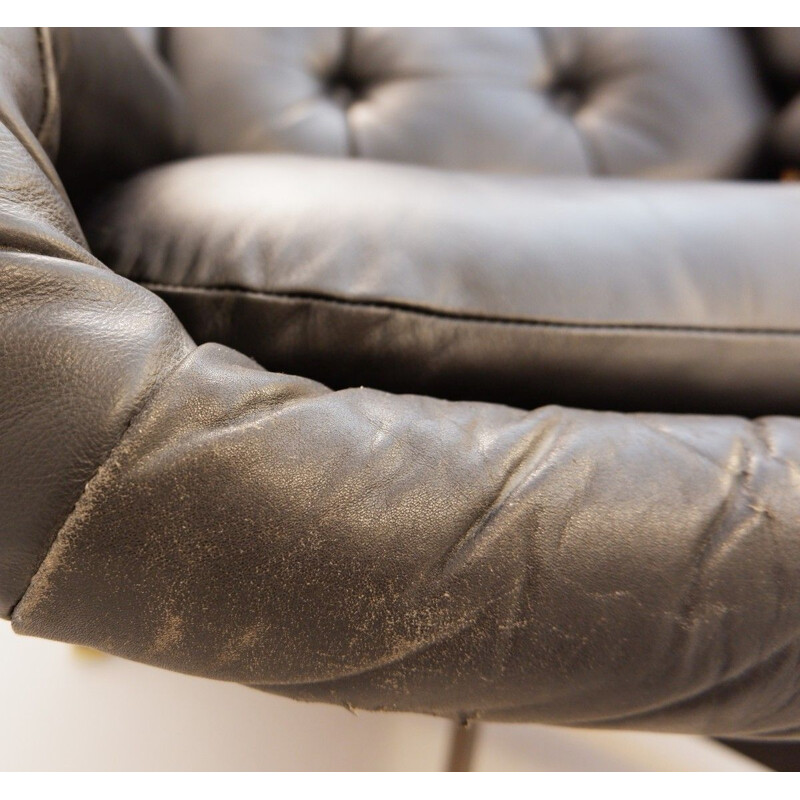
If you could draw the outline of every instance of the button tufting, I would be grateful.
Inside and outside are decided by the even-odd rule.
[[[574,76],[565,74],[557,77],[548,92],[554,104],[565,113],[571,115],[576,113],[587,101],[589,93],[587,84]]]
[[[701,178],[738,175],[746,164],[763,125],[767,105],[747,72],[747,52],[734,32],[714,29],[549,29],[532,36],[528,29],[399,29],[353,28],[335,29],[180,31],[172,39],[172,57],[196,120],[197,145],[202,152],[298,152],[341,157],[351,156],[449,169],[503,173]],[[219,51],[212,71],[206,66],[208,47]],[[217,89],[224,78],[224,97]]]
[[[341,65],[324,80],[323,92],[339,105],[345,109],[362,99],[368,90],[366,82],[355,77],[346,66]]]

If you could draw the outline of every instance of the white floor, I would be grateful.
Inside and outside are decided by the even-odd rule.
[[[438,770],[445,763],[451,726],[446,721],[410,715],[352,714],[338,708],[296,703],[241,687],[186,677],[104,656],[92,656],[65,645],[14,636],[8,624],[0,622],[0,770]],[[561,730],[536,725],[481,725],[475,767],[482,770],[635,770],[750,771],[758,765],[706,739],[680,736]]]

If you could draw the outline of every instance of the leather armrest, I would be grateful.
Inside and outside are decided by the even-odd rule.
[[[13,616],[17,632],[77,642],[162,667],[249,685],[293,697],[364,708],[428,712],[447,716],[721,734],[795,734],[800,718],[797,660],[800,655],[800,492],[800,421],[788,418],[758,419],[603,413],[548,407],[529,412],[493,405],[396,396],[366,389],[333,392],[305,379],[270,373],[220,345],[202,345],[161,382],[79,500]]]
[[[800,716],[797,663],[800,646],[800,493],[800,422],[790,418],[761,419],[601,413],[550,407],[528,412],[498,405],[397,396],[366,389],[335,392],[306,379],[272,373],[220,345],[194,346],[165,306],[150,293],[109,272],[89,255],[36,131],[37,109],[38,72],[21,88],[0,87],[0,388],[0,592],[17,632],[84,644],[152,664],[310,699],[359,706],[475,717],[728,734],[795,734]]]

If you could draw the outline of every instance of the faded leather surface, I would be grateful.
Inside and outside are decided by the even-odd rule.
[[[800,718],[800,422],[795,418],[606,413],[548,406],[533,411],[362,389],[334,391],[305,378],[271,372],[217,343],[196,347],[167,307],[153,294],[107,269],[90,254],[50,160],[55,153],[57,108],[45,49],[32,33],[13,32],[0,37],[0,109],[0,598],[17,632],[84,644],[170,669],[243,683],[300,699],[455,716],[740,735],[796,735]],[[725,319],[724,287],[708,284],[708,312]],[[796,203],[794,190],[782,186],[779,196]]]
[[[760,135],[766,107],[739,36],[732,30],[647,28],[228,28],[222,29],[180,28],[169,31],[168,55],[186,92],[200,152],[288,152],[397,161],[443,168],[526,174],[627,175],[680,178],[738,176],[746,167]]]
[[[674,182],[553,180],[477,175],[346,160],[269,155],[233,155],[188,160],[144,173],[99,201],[86,226],[93,250],[116,271],[148,286],[168,300],[196,341],[228,343],[276,371],[300,373],[339,388],[358,385],[451,398],[500,401],[528,408],[553,402],[619,409],[794,413],[800,396],[800,318],[800,186]]]
[[[81,231],[49,160],[35,134],[50,131],[48,114],[59,114],[51,95],[57,89],[45,73],[48,61],[38,56],[40,46],[34,30],[14,30],[0,33],[0,291],[0,515],[0,615],[7,617],[92,474],[118,440],[151,384],[185,352],[191,340],[157,297],[113,274],[88,254]],[[15,68],[24,65],[24,75]]]
[[[268,373],[220,345],[204,345],[163,381],[90,485],[13,615],[18,632],[78,642],[160,666],[248,684],[296,697],[361,707],[421,711],[456,716],[715,733],[793,733],[798,725],[800,634],[800,421],[783,419],[604,414],[550,407],[527,413],[501,406],[389,395],[365,389],[333,393],[305,379]]]

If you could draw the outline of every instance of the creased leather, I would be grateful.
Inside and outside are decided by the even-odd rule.
[[[195,347],[171,312],[152,293],[111,272],[89,254],[77,223],[34,123],[47,107],[41,75],[0,70],[0,593],[17,632],[81,643],[171,669],[242,683],[300,699],[464,717],[744,735],[797,735],[800,716],[800,491],[800,423],[796,418],[599,413],[549,405],[529,412],[501,405],[354,389],[334,391],[305,378],[271,372],[218,343]],[[27,49],[37,38],[13,32],[0,38],[0,58]]]
[[[792,733],[797,729],[800,643],[800,424],[797,420],[614,414],[547,407],[528,413],[502,406],[390,395],[366,389],[332,392],[308,380],[270,373],[219,345],[204,345],[162,382],[110,458],[91,482],[13,616],[16,631],[78,642],[159,666],[244,683],[293,697],[363,708],[421,711],[452,716],[712,733]]]
[[[190,340],[166,306],[153,295],[112,273],[87,252],[82,232],[58,181],[52,182],[53,167],[36,136],[36,126],[44,117],[44,61],[18,62],[14,44],[25,39],[23,53],[37,55],[36,31],[14,31],[0,34],[0,59],[12,53],[9,70],[0,62],[0,515],[0,615],[7,618],[90,477],[120,438],[136,408],[159,375],[187,352]],[[16,66],[24,65],[26,80],[17,77]]]

